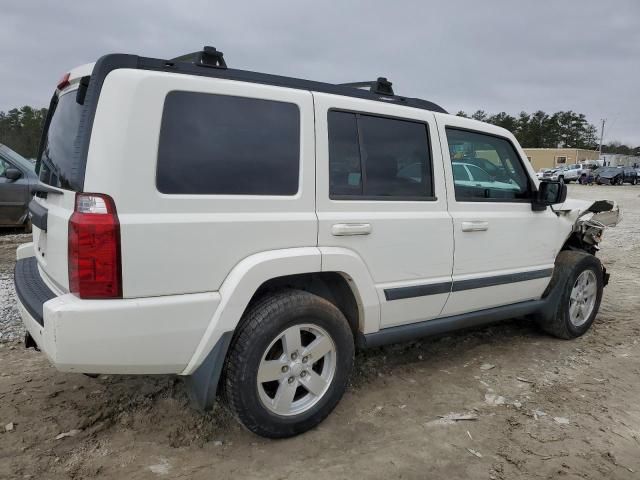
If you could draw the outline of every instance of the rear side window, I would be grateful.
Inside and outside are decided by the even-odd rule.
[[[192,92],[172,91],[166,97],[161,125],[156,182],[159,192],[170,194],[270,195],[294,195],[298,192],[300,152],[300,114],[297,105],[285,102]]]
[[[356,113],[336,111],[329,111],[328,116],[329,144],[330,199],[377,199],[381,200],[406,199],[424,200],[433,198],[432,166],[427,125],[423,123]]]

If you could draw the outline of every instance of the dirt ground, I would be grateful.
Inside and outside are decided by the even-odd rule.
[[[567,478],[640,478],[640,355],[638,311],[640,304],[640,187],[570,186],[570,197],[616,199],[624,209],[624,220],[617,228],[607,231],[600,255],[612,275],[597,321],[589,333],[574,342],[551,339],[523,320],[508,321],[491,327],[362,352],[358,354],[351,386],[334,413],[317,429],[294,439],[268,441],[244,430],[219,405],[206,417],[190,409],[181,379],[170,377],[101,376],[95,379],[55,371],[43,355],[14,342],[0,343],[0,478],[208,479],[213,478],[307,479],[398,478],[458,479]],[[0,272],[6,276],[13,268],[15,246],[29,237],[19,235],[0,236]],[[469,414],[473,420],[452,420],[452,414]],[[76,433],[57,440],[56,436],[65,432]]]

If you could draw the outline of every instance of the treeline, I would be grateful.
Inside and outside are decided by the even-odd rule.
[[[0,111],[0,142],[27,158],[32,159],[37,157],[38,149],[43,125],[47,112],[46,108],[37,109],[29,106],[24,106],[20,108],[15,108],[6,112]]]
[[[588,122],[584,114],[579,114],[572,111],[561,111],[551,114],[541,111],[537,111],[533,113],[522,112],[516,117],[503,112],[491,115],[482,110],[478,110],[470,116],[463,111],[459,111],[457,115],[467,118],[471,118],[496,125],[507,129],[513,133],[523,147],[534,148],[554,148],[558,147],[577,148],[583,148],[597,150],[599,141],[599,132],[596,127]],[[640,155],[640,146],[632,147],[616,142],[612,142],[603,145],[603,153],[617,153],[633,155]]]
[[[579,114],[572,111],[562,111],[551,114],[539,111],[530,114],[523,111],[516,117],[503,112],[491,115],[482,110],[477,110],[470,118],[490,123],[507,129],[513,133],[523,147],[538,148],[548,148],[563,147],[597,149],[599,140],[597,128],[588,122],[584,114]],[[46,108],[37,109],[28,105],[5,112],[0,111],[0,143],[5,144],[27,158],[36,158],[42,129],[47,112]],[[640,146],[632,147],[616,141],[603,145],[603,153],[616,153],[632,155],[640,155]],[[469,118],[465,112],[459,111],[456,115]]]

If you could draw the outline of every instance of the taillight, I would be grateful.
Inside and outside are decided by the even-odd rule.
[[[57,87],[58,90],[62,90],[68,86],[70,85],[70,73],[65,73],[58,82]]]
[[[69,290],[81,298],[90,299],[122,298],[122,284],[120,246],[120,229],[114,202],[109,195],[89,193],[77,193],[74,212],[69,220],[68,245]]]

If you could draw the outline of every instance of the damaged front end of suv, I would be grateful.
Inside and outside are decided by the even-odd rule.
[[[562,250],[580,250],[595,255],[599,248],[605,228],[615,226],[622,220],[622,213],[616,202],[608,200],[586,201],[567,199],[561,206],[553,209],[558,216],[572,223],[572,230]]]

